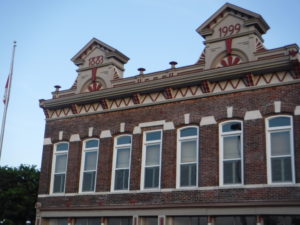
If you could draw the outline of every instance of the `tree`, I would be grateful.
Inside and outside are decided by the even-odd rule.
[[[35,204],[37,197],[39,174],[39,172],[36,168],[36,166],[21,165],[17,168],[6,167],[0,167],[0,220],[3,224],[24,225],[29,220],[33,225],[35,218]]]

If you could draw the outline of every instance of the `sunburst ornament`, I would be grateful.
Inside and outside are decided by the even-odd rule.
[[[218,65],[216,66],[219,67],[226,67],[236,65],[241,63],[242,61],[240,57],[236,55],[229,55],[227,56],[226,56],[222,59],[220,61]]]

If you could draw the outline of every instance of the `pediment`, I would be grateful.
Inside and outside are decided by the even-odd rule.
[[[88,42],[71,60],[78,66],[85,67],[90,67],[100,63],[101,64],[108,60],[112,58],[116,60],[122,64],[126,64],[129,59],[129,58],[114,48],[95,38],[94,38]]]
[[[244,34],[255,33],[260,36],[266,32],[269,28],[268,24],[265,21],[259,14],[250,11],[228,3],[226,3],[215,13],[199,27],[198,27],[196,31],[207,40],[215,40],[227,38],[229,37],[240,36]]]

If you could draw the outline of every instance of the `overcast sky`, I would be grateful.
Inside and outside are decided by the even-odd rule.
[[[202,37],[194,30],[199,26],[224,4],[229,1],[221,0],[114,0],[107,1],[97,0],[0,0],[0,26],[1,30],[0,41],[0,96],[4,91],[4,87],[9,71],[13,41],[17,40],[14,75],[8,112],[7,124],[0,165],[17,166],[24,164],[36,165],[40,167],[44,135],[45,117],[38,103],[38,99],[49,99],[54,85],[59,84],[64,89],[70,88],[76,78],[76,67],[70,60],[82,47],[94,37],[119,50],[130,58],[129,62],[125,65],[125,77],[133,76],[138,74],[137,68],[142,67],[146,68],[146,72],[152,72],[169,68],[169,62],[174,60],[178,62],[178,66],[194,64],[204,48]],[[264,37],[266,47],[270,49],[294,43],[300,44],[299,14],[300,0],[232,0],[231,3],[262,15],[271,28]],[[0,104],[0,121],[2,117],[3,104]]]

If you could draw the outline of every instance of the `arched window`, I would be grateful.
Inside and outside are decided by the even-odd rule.
[[[177,137],[177,187],[192,187],[197,186],[198,178],[198,160],[199,162],[198,155],[198,142],[199,140],[198,127],[185,127],[178,130]]]
[[[52,168],[52,193],[64,193],[65,191],[66,176],[67,168],[67,164],[69,147],[69,143],[65,142],[61,142],[54,145],[53,159]]]
[[[268,167],[268,183],[294,183],[294,154],[293,139],[293,135],[292,116],[274,116],[266,119],[266,124],[267,136],[266,134],[267,142],[267,153],[268,159],[267,163]]]
[[[238,121],[227,121],[220,124],[219,128],[220,150],[220,185],[232,185],[243,184],[243,133],[242,122]]]
[[[90,139],[83,142],[82,160],[81,163],[81,179],[80,191],[83,192],[91,192],[95,191],[96,180],[97,168],[98,157],[99,145],[99,140],[97,139]]]
[[[123,135],[115,138],[115,141],[113,157],[112,187],[110,188],[113,190],[128,190],[129,188],[130,172],[131,153],[132,139],[130,135]]]
[[[154,131],[148,131],[144,132],[143,139],[143,149],[142,172],[141,181],[142,189],[155,189],[160,188],[161,166],[161,159],[162,137],[162,131],[160,130],[156,130]]]

